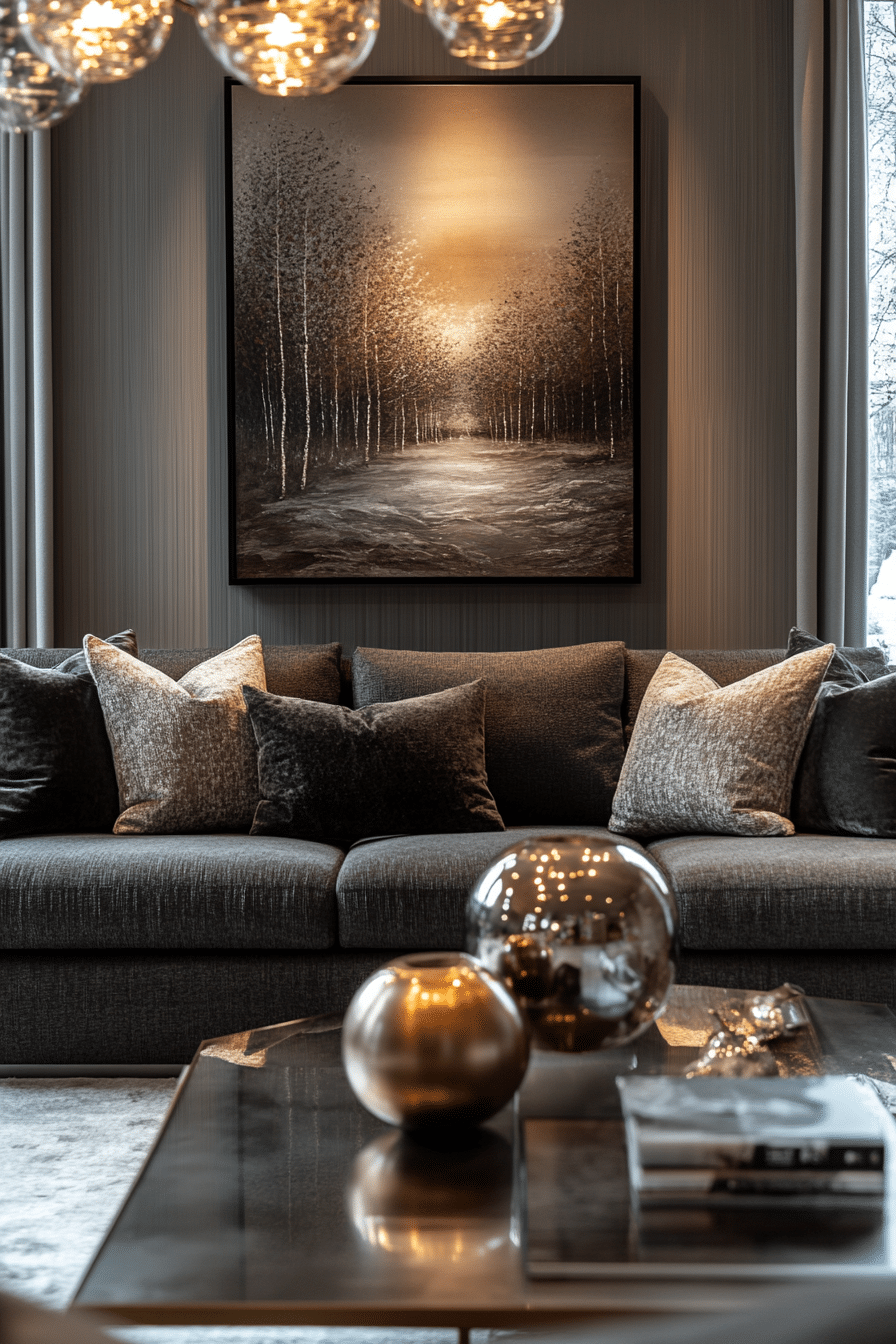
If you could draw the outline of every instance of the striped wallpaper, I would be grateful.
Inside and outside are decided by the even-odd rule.
[[[125,85],[99,87],[54,135],[54,309],[58,644],[133,624],[144,646],[219,644],[256,631],[271,642],[341,639],[344,644],[485,649],[544,646],[611,637],[642,647],[781,646],[794,608],[794,303],[790,0],[568,0],[566,26],[534,71],[551,74],[642,74],[644,84],[643,525],[644,580],[639,586],[446,584],[302,585],[285,588],[230,588],[227,582],[222,75],[185,15],[178,12],[171,44],[156,64]],[[383,31],[365,73],[445,74],[467,70],[446,56],[426,22],[395,0],[383,0]]]

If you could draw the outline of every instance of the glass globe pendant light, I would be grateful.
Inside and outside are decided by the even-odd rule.
[[[48,129],[64,118],[77,103],[83,92],[82,82],[60,74],[42,58],[35,55],[26,41],[19,24],[15,3],[0,4],[0,130],[19,132]]]
[[[229,73],[258,92],[283,96],[300,96],[330,92],[351,75],[369,55],[379,30],[379,0],[198,0],[197,21],[209,48]]]
[[[127,79],[141,70],[159,55],[167,40],[173,23],[172,0],[20,0],[19,21],[33,51],[70,79],[79,79],[87,83],[109,83]]]
[[[555,38],[563,21],[563,0],[426,0],[426,9],[432,23],[444,39],[451,54],[465,60],[469,65],[486,70],[498,70],[514,68],[541,54]]]

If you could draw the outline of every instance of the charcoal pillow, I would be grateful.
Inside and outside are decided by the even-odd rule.
[[[504,826],[488,786],[485,768],[484,687],[480,681],[434,694],[353,710],[303,700],[276,696],[244,686],[243,693],[257,744],[260,797],[251,834],[288,836],[347,848],[358,839],[383,834],[421,834],[504,830]]]
[[[833,651],[833,644],[806,652],[721,689],[713,679],[677,655],[666,653],[642,701],[614,801],[609,829],[638,836],[707,833],[759,836],[792,836],[795,828],[789,817],[792,785],[820,687]]]
[[[357,648],[351,663],[355,706],[362,706],[429,694],[481,678],[487,689],[485,726],[488,779],[497,807],[507,824],[606,825],[624,754],[621,709],[625,670],[623,643],[607,642],[576,646],[512,652],[418,652]]]
[[[887,674],[887,665],[883,650],[877,647],[871,646],[864,648],[836,648],[825,678],[825,683],[832,683],[848,688],[857,686]],[[813,648],[822,647],[825,642],[797,627],[793,627],[789,634],[786,654],[788,658]]]
[[[792,815],[798,830],[848,835],[896,838],[896,673],[847,688],[834,684],[822,688],[813,722],[804,748],[794,785]]]
[[[0,838],[54,832],[111,831],[118,812],[118,791],[113,758],[97,693],[83,654],[76,654],[51,669],[37,668],[0,654]],[[137,656],[137,643],[133,630],[110,636],[106,642]]]

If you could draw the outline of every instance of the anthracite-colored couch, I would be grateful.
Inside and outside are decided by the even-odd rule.
[[[564,825],[535,823],[498,832],[385,838],[342,852],[325,845],[249,835],[155,835],[67,834],[3,840],[0,852],[0,1064],[147,1064],[187,1062],[201,1039],[345,1007],[355,989],[373,969],[400,951],[464,948],[464,911],[471,883],[516,834],[557,835]],[[680,908],[680,982],[768,988],[789,979],[815,995],[896,1003],[896,840],[804,835],[770,839],[699,835],[665,838],[646,846],[668,875]],[[784,650],[681,653],[725,686],[785,658]],[[621,722],[630,733],[644,691],[664,652],[626,650]],[[176,678],[217,650],[142,652],[143,660]],[[281,695],[289,648],[266,650],[269,691]],[[74,650],[5,650],[34,666],[54,667]],[[575,823],[566,829],[606,838],[608,831]],[[350,666],[344,663],[344,702],[351,705]]]

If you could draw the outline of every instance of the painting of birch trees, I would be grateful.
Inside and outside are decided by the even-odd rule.
[[[635,207],[637,174],[637,81],[397,83],[361,79],[322,99],[272,101],[235,84],[230,90],[232,319],[231,324],[231,579],[238,583],[376,579],[555,579],[629,581],[637,579],[638,353]]]

